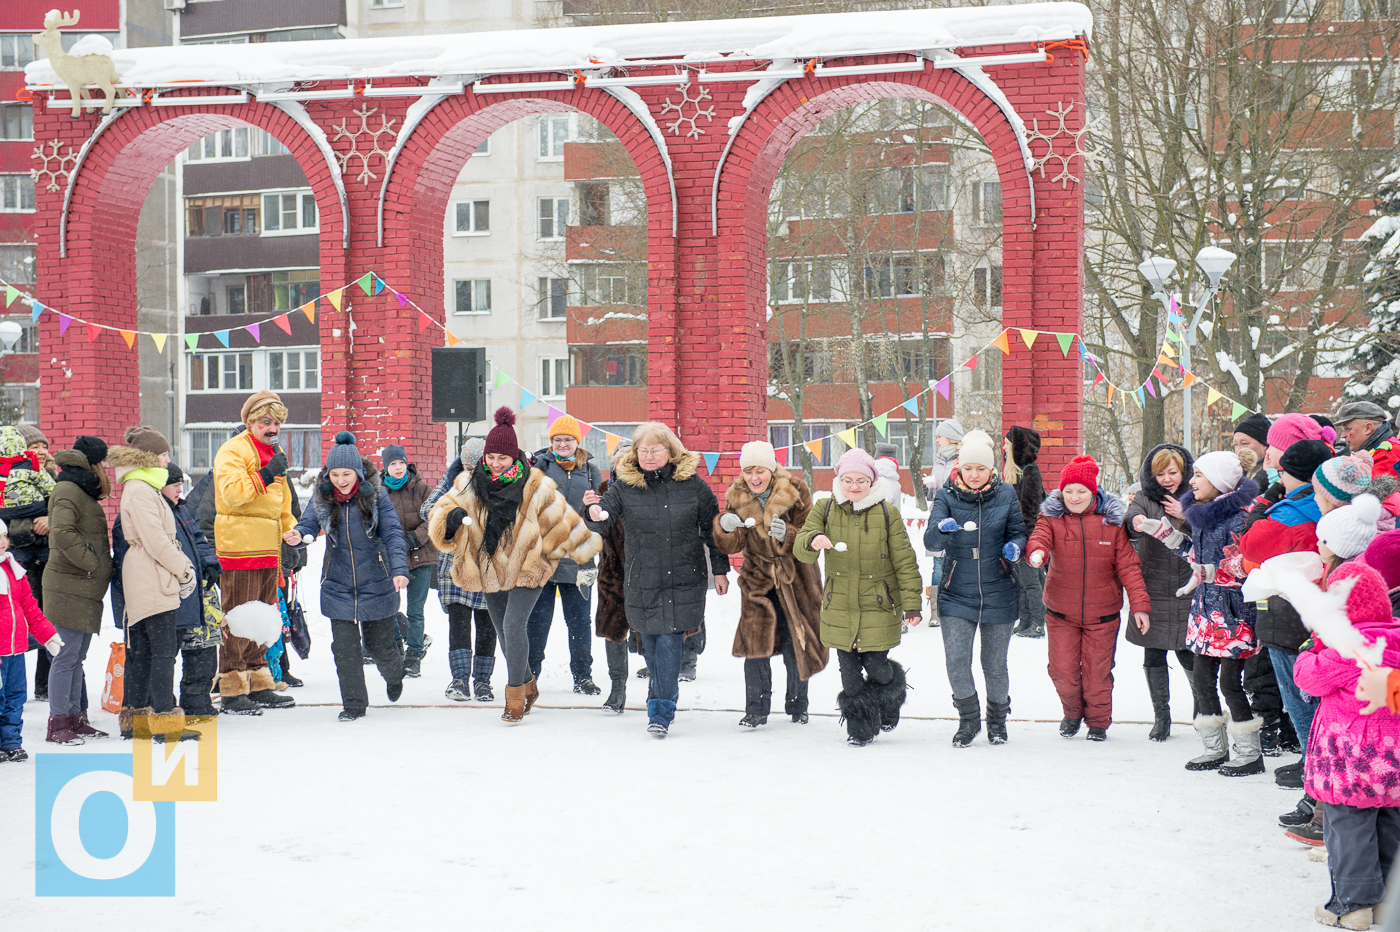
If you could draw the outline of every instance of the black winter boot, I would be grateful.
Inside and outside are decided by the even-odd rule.
[[[907,693],[907,686],[905,670],[898,662],[890,661],[894,676],[889,683],[883,685],[867,684],[867,691],[873,690],[879,706],[881,722],[880,730],[886,732],[894,730],[900,720],[900,710],[906,699]]]
[[[1005,744],[1007,740],[1006,719],[1010,709],[1010,702],[999,703],[989,700],[987,705],[986,720],[989,743],[995,745]]]
[[[1279,730],[1279,747],[1283,753],[1301,753],[1300,741],[1290,717],[1285,713],[1281,718]]]
[[[1149,734],[1149,739],[1153,741],[1164,741],[1170,736],[1171,722],[1169,675],[1168,666],[1144,667],[1155,718],[1154,725]]]
[[[864,746],[874,740],[880,728],[881,720],[880,706],[871,688],[867,686],[853,696],[849,696],[844,692],[838,693],[837,702],[848,731],[848,744],[855,746]]]
[[[962,699],[953,698],[954,705],[960,716],[959,726],[952,740],[953,747],[964,748],[970,745],[981,729],[981,715],[980,700],[975,691],[972,696]]]

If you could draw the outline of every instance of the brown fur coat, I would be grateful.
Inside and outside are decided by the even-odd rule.
[[[482,546],[487,517],[485,504],[479,502],[471,485],[472,470],[464,470],[433,507],[429,517],[429,539],[439,551],[453,553],[452,578],[455,584],[466,591],[495,592],[519,588],[540,588],[551,579],[561,558],[567,557],[581,564],[589,562],[602,548],[600,536],[588,530],[579,515],[570,508],[553,481],[536,468],[530,469],[514,525],[503,537],[494,555],[486,556]],[[453,541],[444,537],[447,514],[461,506],[473,521],[462,525]]]
[[[741,614],[734,641],[733,656],[754,659],[768,658],[777,653],[777,615],[769,593],[775,593],[784,613],[793,642],[801,679],[808,679],[828,665],[829,653],[819,637],[822,594],[821,572],[816,565],[797,562],[792,555],[793,542],[812,508],[812,494],[804,481],[780,466],[774,475],[767,505],[762,508],[741,474],[731,483],[726,494],[726,511],[735,513],[742,519],[755,518],[754,528],[741,527],[732,533],[723,532],[717,515],[712,528],[716,544],[725,554],[744,553],[744,560],[738,579],[741,596]],[[787,526],[785,539],[779,542],[767,534],[774,517],[782,518]]]
[[[627,641],[630,629],[627,623],[625,608],[625,542],[622,522],[615,522],[602,537],[603,543],[599,560],[597,586],[597,611],[595,621],[596,634],[613,643],[621,644]],[[609,483],[603,481],[598,490],[600,495],[607,491]]]

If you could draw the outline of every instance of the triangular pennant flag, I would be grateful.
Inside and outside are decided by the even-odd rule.
[[[168,338],[168,334],[162,333],[149,333],[156,346],[158,353],[163,353],[166,342]]]
[[[1183,387],[1188,387],[1198,381],[1198,378],[1188,371],[1183,370]]]
[[[916,416],[918,415],[918,408],[917,397],[908,399],[901,404],[904,409]]]
[[[547,421],[552,424],[552,422],[561,417],[564,416],[565,412],[558,409],[552,405],[547,405]]]
[[[401,308],[407,306],[409,299],[405,294],[397,291],[392,291],[398,301]]]
[[[184,339],[190,352],[194,354],[197,350],[197,347],[201,334],[197,333],[193,333],[184,335]]]
[[[1143,389],[1139,388],[1133,395],[1134,400],[1140,409],[1145,407],[1145,403],[1144,398],[1145,394]]]
[[[506,373],[498,368],[497,371],[493,388],[498,390],[507,382],[510,380]]]
[[[1208,388],[1207,402],[1207,406],[1212,405],[1222,397],[1221,393],[1212,387]]]
[[[1156,364],[1172,366],[1176,363],[1171,358],[1164,353],[1160,354]]]
[[[1032,349],[1035,341],[1040,332],[1034,330],[1020,329],[1019,331],[1020,335],[1028,349]]]
[[[606,454],[610,457],[623,438],[605,431]],[[710,468],[712,472],[713,467]]]
[[[1001,350],[1004,355],[1010,355],[1011,351],[1010,349],[1008,332],[1004,330],[991,344],[995,346]]]
[[[1115,387],[1111,384],[1109,385],[1108,404],[1111,407],[1113,399],[1115,392]]]
[[[1173,310],[1168,312],[1168,321],[1169,325],[1185,324],[1185,318]],[[1176,307],[1175,299],[1173,299],[1173,306]]]
[[[837,436],[850,448],[854,448],[857,446],[855,428],[851,428],[843,431],[838,432]]]
[[[136,332],[131,330],[118,329],[120,334],[126,343],[129,349],[133,348]]]
[[[97,337],[99,330],[102,329],[99,325],[89,322],[85,322],[88,330],[88,343],[92,344]]]
[[[61,335],[66,333],[66,330],[72,322],[73,318],[59,312],[59,329]]]
[[[790,449],[785,447],[775,450],[775,458],[780,466],[786,466],[788,461],[788,457]]]
[[[373,286],[374,276],[372,272],[367,273],[357,280],[356,284],[361,288],[366,296],[373,294]]]
[[[300,310],[304,313],[308,320],[313,323],[315,322],[315,303],[313,300],[312,302],[308,302],[301,306]]]
[[[937,382],[934,387],[945,400],[949,399],[950,384],[951,376],[946,376]]]
[[[1180,306],[1177,295],[1174,294],[1169,297],[1169,315],[1175,315],[1179,314]]]
[[[338,289],[329,293],[326,296],[337,312],[341,310],[344,289]],[[305,305],[302,310],[306,310]],[[310,316],[309,311],[307,316]]]
[[[219,330],[212,333],[218,341],[225,347],[230,347],[229,338],[230,330]]]
[[[1150,376],[1144,384],[1145,391],[1155,399],[1158,397],[1157,392],[1153,384],[1153,380]]]
[[[292,332],[288,313],[274,318],[270,321],[290,336]]]
[[[1161,374],[1159,369],[1154,368],[1150,376],[1156,378],[1160,381],[1165,382],[1165,378]]]
[[[590,433],[594,426],[584,421],[578,421],[580,429],[581,436],[585,437]]]
[[[36,322],[44,310],[48,309],[42,303],[36,300],[31,300],[32,312],[32,321]]]
[[[427,313],[420,310],[419,312],[418,331],[421,333],[426,326],[432,322],[432,318]]]
[[[823,440],[819,438],[811,441],[807,441],[804,445],[815,459],[820,460],[822,453]]]
[[[8,307],[20,296],[20,292],[12,286],[6,285],[6,307]]]
[[[448,330],[445,334],[449,346],[456,346],[462,340]]]
[[[1094,382],[1091,386],[1091,390],[1097,387],[1101,383],[1106,380],[1102,372],[1097,372]]]
[[[1169,328],[1165,333],[1166,339],[1173,343],[1180,342],[1180,335],[1173,329]]]
[[[244,328],[253,338],[255,342],[260,342],[260,324],[256,323],[245,326]]]
[[[1177,353],[1176,349],[1172,346],[1170,341],[1163,343],[1162,350],[1163,354],[1173,359],[1175,359]]]
[[[374,283],[373,294],[377,295],[381,293],[385,286],[385,282],[376,275],[374,277]]]
[[[1232,400],[1232,405],[1231,420],[1237,420],[1247,413],[1250,410],[1238,402]]]
[[[872,418],[872,423],[882,438],[887,436],[887,427],[888,413]]]
[[[702,454],[706,467],[708,473],[713,476],[717,465],[721,455],[720,453],[705,453]]]
[[[963,367],[972,370],[976,370],[978,365],[978,357],[975,355],[963,364]]]
[[[1075,335],[1071,333],[1057,333],[1056,337],[1062,352],[1062,356],[1067,355],[1069,349],[1072,344]]]
[[[520,407],[522,410],[537,400],[537,396],[533,393],[522,388],[521,392]]]

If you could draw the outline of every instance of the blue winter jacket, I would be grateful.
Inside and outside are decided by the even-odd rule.
[[[319,603],[323,614],[332,620],[362,621],[392,618],[399,610],[401,598],[392,581],[393,576],[409,576],[406,541],[395,507],[380,483],[378,470],[364,458],[365,475],[353,500],[343,504],[335,501],[326,470],[322,470],[310,504],[295,529],[303,535],[327,534]]]
[[[1024,553],[1027,535],[1018,497],[1013,486],[994,477],[990,484],[975,492],[960,487],[951,480],[937,491],[931,509],[924,537],[925,548],[933,552],[944,551],[941,579],[932,580],[938,587],[938,615],[994,624],[1008,624],[1016,621],[1019,614],[1019,592],[1010,563],[1003,555],[1004,545],[1014,543],[1019,553]],[[951,516],[961,528],[946,534],[938,529],[938,524]],[[976,524],[976,531],[960,530],[969,520]]]

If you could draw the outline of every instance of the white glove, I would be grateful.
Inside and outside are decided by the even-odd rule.
[[[576,585],[580,587],[590,587],[596,582],[598,575],[598,570],[595,568],[588,568],[578,570],[576,581]]]
[[[50,653],[50,655],[56,657],[61,649],[64,645],[63,639],[56,633],[44,644],[45,649]]]
[[[1044,550],[1035,550],[1027,558],[1027,562],[1033,567],[1039,567],[1045,562],[1046,554]]]
[[[187,570],[186,577],[181,580],[179,594],[182,600],[193,594],[197,585],[197,580],[192,569]]]
[[[734,533],[743,523],[739,516],[730,512],[726,512],[720,516],[719,522],[722,531],[726,533]]]
[[[768,532],[769,536],[779,541],[785,540],[787,526],[785,521],[778,517],[774,517],[771,524]]]
[[[1143,520],[1135,522],[1136,529],[1160,541],[1169,548],[1174,549],[1180,546],[1185,539],[1185,535],[1165,520],[1144,518]]]
[[[1192,563],[1192,577],[1188,582],[1176,591],[1176,596],[1182,597],[1191,593],[1200,585],[1209,578],[1213,579],[1215,574],[1215,566],[1210,564],[1204,565]]]

